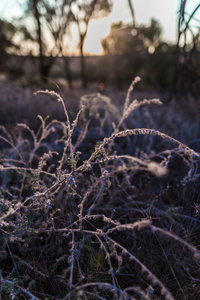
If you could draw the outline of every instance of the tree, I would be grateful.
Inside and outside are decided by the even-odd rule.
[[[147,51],[152,51],[149,49],[155,48],[158,46],[161,40],[161,34],[162,30],[159,24],[155,19],[151,19],[151,22],[149,26],[141,25],[134,28],[130,25],[125,24],[121,21],[116,23],[112,23],[110,32],[108,36],[101,40],[101,43],[105,53],[108,54],[115,54],[120,55],[134,53],[143,51],[144,49]]]
[[[6,69],[6,62],[8,59],[8,51],[13,52],[14,49],[14,51],[19,48],[18,47],[15,43],[14,41],[14,37],[17,31],[16,27],[12,24],[4,20],[0,19],[0,70],[5,71]]]
[[[65,43],[64,38],[67,32],[68,27],[70,22],[71,10],[71,4],[76,0],[50,0],[52,1],[44,0],[29,0],[25,3],[27,5],[23,19],[23,23],[27,23],[27,20],[31,18],[34,22],[34,28],[30,28],[24,25],[20,27],[23,34],[24,39],[30,40],[38,45],[39,63],[39,69],[42,81],[45,81],[54,62],[56,58],[59,54],[63,55],[65,51]],[[69,69],[66,71],[69,72]]]
[[[179,94],[183,93],[185,95],[188,93],[193,93],[195,97],[199,92],[199,78],[200,74],[199,69],[200,68],[199,61],[199,51],[198,47],[199,39],[199,20],[195,17],[200,8],[200,4],[193,7],[193,9],[191,5],[191,11],[187,11],[190,9],[187,6],[188,0],[180,0],[180,5],[179,3],[180,11],[179,9],[178,28],[177,42],[174,57],[174,77],[173,81],[172,94]]]
[[[111,29],[109,35],[100,41],[104,50],[105,54],[110,55],[114,55],[116,58],[115,67],[117,71],[116,71],[114,76],[120,77],[115,79],[118,85],[126,79],[128,81],[133,80],[134,77],[139,74],[142,74],[144,80],[148,81],[152,85],[156,87],[156,88],[160,88],[159,82],[154,75],[152,71],[151,62],[151,54],[154,52],[161,42],[161,34],[162,30],[159,24],[155,19],[151,19],[150,25],[141,25],[133,27],[133,24],[125,24],[121,21],[116,23],[111,24]],[[119,65],[119,61],[121,62]]]
[[[83,86],[85,89],[87,86],[87,80],[85,62],[83,50],[84,46],[85,39],[87,35],[89,22],[92,20],[90,19],[98,18],[102,18],[109,14],[112,8],[112,0],[78,0],[74,1],[71,7],[71,11],[73,19],[73,20],[76,24],[78,29],[79,39],[80,58],[81,74]]]

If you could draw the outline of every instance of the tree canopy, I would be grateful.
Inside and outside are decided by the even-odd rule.
[[[131,23],[131,25],[124,24],[122,21],[112,24],[110,32],[108,36],[101,40],[102,46],[106,54],[124,54],[136,52],[140,51],[144,48],[148,50],[151,46],[152,47],[156,48],[159,44],[161,40],[161,36],[162,30],[160,24],[155,19],[151,19],[150,26],[142,25],[133,27]]]
[[[15,35],[17,31],[16,27],[11,23],[4,20],[0,19],[0,69],[3,70],[5,66],[5,60],[7,59],[7,55],[9,52],[12,53],[14,49],[18,49],[18,47],[14,40]]]

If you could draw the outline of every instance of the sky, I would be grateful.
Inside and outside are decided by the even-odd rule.
[[[142,24],[149,25],[152,17],[158,20],[163,30],[162,38],[168,42],[175,42],[177,38],[177,23],[180,0],[132,0],[133,7],[134,7],[136,22],[138,25]],[[102,50],[100,40],[102,38],[109,34],[110,26],[112,22],[116,22],[121,20],[125,22],[131,22],[131,15],[127,0],[113,0],[114,5],[111,14],[107,17],[99,20],[95,20],[91,21],[88,31],[88,35],[86,40],[84,49],[86,53],[91,54],[101,54]],[[17,3],[23,2],[23,0],[0,0],[0,13],[4,15],[10,22],[13,16],[18,16],[20,12]],[[187,0],[187,4],[186,9],[189,14],[195,7],[199,4],[199,0]],[[76,29],[74,27],[73,34],[73,41],[71,45],[71,51],[73,52],[77,42],[78,41]],[[200,19],[200,10],[195,16]]]

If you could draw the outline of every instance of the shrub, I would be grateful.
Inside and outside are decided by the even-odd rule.
[[[0,257],[1,265],[0,290],[3,299],[106,299],[191,299],[199,296],[199,261],[200,255],[199,246],[199,203],[193,203],[194,193],[199,194],[198,185],[199,175],[197,171],[199,154],[177,140],[157,130],[145,128],[127,129],[125,122],[140,106],[150,104],[162,104],[159,99],[136,101],[130,100],[134,85],[140,78],[136,78],[129,88],[121,116],[113,106],[110,99],[99,94],[85,95],[81,101],[81,107],[74,121],[70,122],[67,109],[61,96],[55,92],[45,91],[38,92],[57,98],[64,110],[66,121],[43,119],[40,115],[41,126],[36,134],[28,125],[18,124],[18,134],[14,137],[1,125],[0,179],[1,183],[0,198],[0,236],[1,242]],[[167,140],[173,147],[159,151],[140,149],[137,143],[137,136],[150,137],[151,145]]]

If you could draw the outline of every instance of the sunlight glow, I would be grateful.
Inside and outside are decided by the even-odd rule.
[[[103,19],[91,21],[88,31],[88,35],[86,40],[85,43],[84,49],[86,53],[92,55],[92,54],[97,55],[102,55],[103,53],[103,48],[102,50],[100,39],[104,38],[105,36],[109,34],[110,28],[110,19],[108,18],[103,18]]]
[[[101,39],[108,35],[110,31],[110,27],[113,22],[117,22],[118,21],[123,20],[126,22],[130,22],[131,20],[131,16],[129,10],[128,5],[124,5],[121,0],[113,0],[114,4],[113,9],[110,15],[107,17],[97,20],[92,20],[89,25],[88,34],[85,42],[84,49],[86,54],[93,55],[102,55],[103,53],[103,48],[102,50],[100,39]]]

